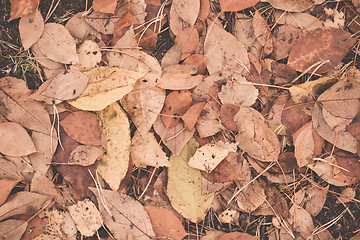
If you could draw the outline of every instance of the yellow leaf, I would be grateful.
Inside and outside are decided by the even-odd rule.
[[[199,145],[195,139],[192,137],[184,147],[178,156],[171,155],[170,160],[171,165],[168,169],[168,176],[167,193],[170,201],[173,208],[183,216],[193,222],[197,222],[205,218],[207,210],[210,208],[214,197],[214,194],[203,195],[201,190],[202,186],[202,177],[200,171],[189,166],[188,163],[189,159],[194,155]]]
[[[130,152],[130,127],[127,116],[121,108],[117,103],[113,103],[103,110],[99,112],[99,123],[102,130],[102,134],[105,136],[107,144],[107,151],[100,161],[97,170],[98,172],[110,186],[112,190],[117,191],[123,178],[124,178],[128,169],[129,160]]]
[[[127,94],[132,90],[135,83],[138,79],[144,76],[144,73],[140,73],[120,68],[114,67],[99,67],[83,73],[89,77],[89,81],[88,85],[82,94],[77,99],[73,101],[69,101],[70,104],[75,107],[83,110],[94,111],[99,111],[104,109],[104,108],[120,99]]]

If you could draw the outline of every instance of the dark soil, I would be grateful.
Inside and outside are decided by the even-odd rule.
[[[0,77],[9,76],[17,77],[25,80],[30,89],[35,89],[41,84],[40,75],[42,75],[41,68],[28,66],[29,56],[31,56],[30,51],[23,51],[18,29],[19,18],[10,22],[6,20],[10,18],[10,4],[9,0],[0,0]],[[345,210],[344,215],[335,224],[331,225],[329,229],[333,237],[337,239],[349,239],[360,231],[360,204],[356,202],[348,203],[344,205],[340,204],[335,204],[337,198],[335,193],[340,193],[343,188],[340,188],[331,186],[325,205],[323,209],[318,216],[314,218],[314,224],[321,225],[328,223],[338,216]],[[241,213],[238,225],[220,225],[213,216],[209,216],[213,221],[205,220],[202,224],[215,230],[230,231],[241,231],[245,229],[251,233],[255,233],[260,218],[251,216],[245,213]],[[64,22],[75,13],[86,10],[86,0],[60,0],[59,4],[49,21]],[[165,50],[171,46],[172,41],[169,34],[162,34],[158,40],[158,46],[153,53],[157,58],[161,58]],[[41,0],[40,6],[40,10],[44,17],[45,17],[51,5],[52,0]],[[196,234],[197,231],[195,225],[189,223],[185,228]],[[261,232],[266,240],[266,228],[262,226]],[[360,199],[359,185],[356,185],[357,190],[356,199]],[[271,222],[271,218],[266,217],[264,222]],[[92,1],[90,0],[87,6],[91,6]],[[200,223],[197,227],[201,227]]]

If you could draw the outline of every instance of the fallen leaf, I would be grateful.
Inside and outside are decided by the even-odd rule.
[[[89,81],[88,85],[79,97],[76,99],[68,102],[73,106],[80,109],[90,111],[99,111],[105,108],[116,101],[121,99],[124,95],[128,94],[132,90],[135,83],[138,79],[144,76],[142,73],[135,72],[126,70],[121,68],[113,67],[98,67],[84,73],[89,77]]]
[[[207,0],[200,0],[200,6],[198,18],[199,21],[205,22],[205,21],[207,18],[209,14],[210,10],[210,2]]]
[[[69,136],[75,140],[83,144],[90,145],[102,145],[100,134],[100,130],[96,114],[89,112],[82,111],[78,111],[70,114],[60,122],[61,125]]]
[[[81,234],[87,237],[91,236],[103,225],[103,221],[101,217],[100,213],[96,207],[90,200],[86,199],[84,201],[80,201],[75,204],[72,205],[67,207],[72,219],[73,219],[77,228]]]
[[[229,153],[228,157],[227,157],[219,163],[213,171],[209,173],[209,172],[202,171],[201,173],[204,178],[210,182],[219,183],[231,182],[235,180],[241,180],[241,177],[238,176],[234,169],[229,161],[231,160],[230,157],[233,153]],[[235,153],[235,157],[237,157],[237,154]]]
[[[290,214],[288,219],[289,223],[293,226],[294,231],[296,231],[301,237],[306,238],[311,235],[315,228],[313,222],[311,215],[303,208],[295,204],[290,208],[289,212]]]
[[[18,124],[13,122],[6,123],[0,123],[0,139],[6,139],[6,141],[0,141],[0,152],[6,155],[11,156],[25,156],[30,154],[36,152],[34,144],[25,129]]]
[[[313,157],[314,153],[314,140],[312,132],[312,122],[309,122],[306,124],[301,128],[293,134],[293,139],[295,150],[295,155],[297,162],[297,164],[300,168],[312,162],[311,159]]]
[[[317,100],[322,103],[323,107],[333,115],[337,117],[343,118],[352,119],[357,115],[359,110],[360,104],[357,98],[360,98],[360,83],[358,80],[354,80],[348,78],[341,80],[336,83],[331,87],[320,95]]]
[[[1,236],[3,240],[20,240],[25,231],[28,224],[26,221],[11,219],[10,219],[0,223],[0,236]]]
[[[270,162],[277,161],[280,150],[280,144],[276,134],[273,132],[266,122],[263,116],[259,112],[252,108],[246,107],[241,107],[236,115],[235,114],[234,121],[236,122],[239,133],[236,136],[236,140],[238,143],[240,148],[251,156],[261,161]]]
[[[209,103],[209,100],[205,105],[196,124],[196,128],[201,138],[208,137],[214,135],[224,129],[223,125],[219,122],[219,115],[217,111],[217,109],[213,109]]]
[[[44,30],[44,21],[38,9],[35,9],[33,12],[27,15],[22,17],[19,22],[19,31],[22,43],[24,50],[27,50],[34,44],[39,40]]]
[[[220,0],[220,2],[221,10],[225,12],[235,12],[240,11],[254,6],[260,1],[258,0],[253,0],[249,1],[243,0]]]
[[[174,65],[179,64],[181,55],[182,53],[182,48],[181,44],[177,43],[175,43],[165,54],[161,61],[161,66],[163,69],[171,65]]]
[[[160,78],[158,82],[158,86],[164,89],[176,90],[180,90],[189,89],[196,87],[202,80],[203,77],[201,75],[197,75],[193,76],[196,72],[198,70],[191,65],[182,65],[178,64],[176,65],[172,65],[167,67],[163,70],[163,74],[161,78]]]
[[[232,131],[236,132],[238,131],[237,128],[236,124],[234,120],[234,117],[239,110],[239,108],[237,105],[231,104],[222,104],[221,106],[220,113],[220,117],[222,122],[225,127]]]
[[[195,50],[198,45],[199,41],[199,34],[196,28],[197,27],[188,27],[178,33],[175,39],[175,44],[179,44],[181,47],[181,55],[180,60],[183,60],[191,55]]]
[[[184,238],[187,234],[181,222],[172,211],[168,210],[164,208],[152,206],[146,206],[145,209],[148,213],[150,218],[155,235],[159,238],[164,237],[171,238],[175,240],[180,240]]]
[[[43,233],[45,229],[47,223],[38,216],[33,217],[28,223],[27,227],[23,235],[22,236],[22,240],[31,240]],[[33,230],[30,230],[31,229]]]
[[[202,179],[200,171],[192,168],[188,164],[189,159],[194,155],[196,150],[199,146],[195,139],[193,137],[184,147],[178,156],[171,155],[170,160],[171,165],[168,169],[168,174],[167,193],[171,204],[177,212],[178,212],[184,217],[194,222],[197,222],[205,218],[207,211],[211,206],[214,196],[213,194],[203,195],[201,192]]]
[[[5,202],[12,190],[17,184],[20,180],[16,180],[0,179],[0,206]]]
[[[181,18],[179,14],[175,9],[175,7],[171,7],[170,10],[170,16],[169,23],[171,32],[175,35],[179,34],[182,30],[190,26],[192,26],[191,25]],[[179,0],[178,2],[180,2]]]
[[[320,62],[328,60],[329,62],[321,66],[316,72],[319,74],[327,72],[337,66],[344,57],[355,42],[355,39],[352,38],[349,33],[341,29],[317,29],[309,31],[304,34],[294,42],[292,49],[289,55],[288,64],[290,67],[298,71],[303,72],[311,67],[310,71],[314,71],[318,67]]]
[[[204,55],[198,54],[193,54],[184,60],[183,64],[192,65],[194,65],[195,66],[197,70],[196,74],[200,75],[204,75],[206,71],[206,58]]]
[[[219,239],[220,240],[251,240],[255,240],[259,239],[259,237],[250,235],[245,233],[237,232],[234,232],[230,233],[226,233],[222,235]]]
[[[234,27],[234,35],[238,41],[242,43],[246,50],[250,51],[253,46],[257,40],[255,34],[254,35],[253,22],[252,24],[253,19],[242,13],[236,13],[236,17]]]
[[[45,56],[41,51],[38,45],[38,43],[36,43],[31,46],[31,51],[34,56],[36,61],[42,66],[47,69],[55,71],[56,70],[60,72],[64,72],[65,71],[64,66],[63,64],[52,60]],[[49,75],[45,74],[47,79],[48,80],[52,79]],[[58,74],[57,72],[56,75]]]
[[[249,69],[250,67],[247,51],[241,42],[236,39],[235,36],[226,31],[221,27],[214,23],[209,31],[208,35],[204,44],[204,54],[207,59],[207,68],[210,74],[211,75],[217,72],[224,70],[228,70],[236,72],[241,74],[246,71],[245,68]]]
[[[73,37],[78,39],[83,40],[88,36],[91,35],[96,36],[98,33],[95,29],[88,24],[84,15],[86,13],[82,12],[79,12],[71,17],[67,22],[65,25],[65,27]]]
[[[302,12],[312,7],[314,4],[313,0],[303,0],[299,1],[293,0],[267,0],[268,4],[269,3],[275,8],[290,12]]]
[[[40,0],[12,0],[10,1],[11,5],[11,15],[8,21],[10,21],[19,17],[25,16],[26,15],[32,12],[38,7]]]
[[[77,51],[79,59],[79,65],[80,71],[85,71],[90,70],[98,65],[101,61],[102,56],[100,47],[93,41],[89,40],[85,40],[77,49]]]
[[[190,167],[204,171],[209,172],[216,168],[219,163],[224,159],[225,159],[229,152],[226,148],[222,148],[217,146],[217,145],[209,143],[197,149],[194,155],[190,158],[188,163]]]
[[[352,154],[349,153],[344,151],[339,150],[335,152],[336,160],[337,160],[337,164],[343,174],[350,177],[357,178],[360,176],[360,161],[359,163],[360,158],[356,155]]]
[[[285,58],[288,57],[294,43],[296,39],[298,39],[301,33],[300,29],[291,25],[285,24],[287,25],[281,25],[275,28],[273,34],[273,53],[275,60],[280,60]],[[298,85],[293,85],[296,86]]]
[[[155,237],[149,216],[145,209],[139,202],[128,196],[114,191],[107,190],[103,190],[100,192],[95,188],[89,188],[95,195],[98,201],[99,206],[99,210],[103,218],[104,223],[107,227],[112,233],[116,239],[127,239],[128,234],[132,234],[134,240],[149,240]]]
[[[192,26],[194,25],[199,14],[200,6],[200,0],[174,0],[172,3],[171,8],[186,22]]]
[[[96,160],[98,160],[102,157],[104,153],[104,149],[102,147],[96,146],[84,145],[80,145],[75,148],[71,153],[69,157],[68,163],[71,164],[83,166],[88,166],[94,164]]]
[[[279,24],[291,25],[292,26],[296,28],[299,28],[305,31],[310,31],[316,29],[325,27],[324,26],[324,24],[317,18],[308,13],[304,12],[285,12],[280,10],[276,10],[274,15],[275,19],[275,21]]]
[[[113,33],[115,26],[116,21],[120,18],[118,17],[116,17],[110,18],[110,14],[106,13],[103,13],[94,11],[85,18],[85,21],[97,32],[99,32],[103,34],[113,34]]]
[[[0,208],[0,220],[3,220],[13,216],[24,214],[33,215],[37,213],[37,211],[49,204],[49,200],[51,200],[51,197],[35,193],[22,191],[15,194],[8,198],[8,199]]]
[[[341,193],[336,202],[337,204],[342,203],[342,204],[347,203],[353,201],[354,198],[355,200],[356,193],[356,189],[354,188],[348,187],[350,188],[347,188],[343,189]]]
[[[49,98],[57,104],[65,100],[69,100],[79,97],[84,90],[87,86],[88,82],[88,77],[84,74],[77,70],[73,69],[59,74],[53,79],[49,83],[45,89],[37,93]]]
[[[128,169],[130,153],[129,149],[131,145],[130,134],[130,127],[128,119],[125,113],[117,103],[113,103],[99,113],[99,124],[107,143],[106,149],[106,153],[101,159],[97,168],[97,171],[104,179],[114,191],[117,191],[120,185],[121,181],[125,176]]]
[[[313,108],[312,114],[312,118],[313,126],[316,132],[323,138],[337,147],[346,151],[348,151],[352,153],[356,153],[357,151],[357,142],[355,138],[346,130],[341,131],[336,133],[336,132],[332,130],[330,126],[326,123],[322,114],[322,106],[320,103],[316,103]]]
[[[186,111],[190,108],[192,103],[191,92],[189,91],[172,91],[174,92],[169,93],[165,99],[164,105],[162,110],[161,111],[160,116],[162,121],[167,128],[174,127],[179,123],[180,119],[181,116],[186,113]]]
[[[131,158],[136,166],[139,167],[153,166],[156,167],[166,167],[170,166],[168,158],[162,148],[156,140],[155,136],[150,132],[147,133],[147,135],[141,135],[137,130],[132,138],[131,151]]]
[[[202,102],[195,104],[189,108],[186,112],[181,118],[189,131],[192,131],[197,121],[198,120],[204,106],[205,106],[206,102]]]
[[[253,22],[252,20],[254,30],[254,34],[263,47],[263,51],[265,55],[269,55],[273,50],[272,35],[269,27],[266,21],[258,11],[256,11],[253,17]]]
[[[50,59],[64,64],[73,64],[78,63],[79,60],[76,51],[76,45],[75,41],[68,31],[63,25],[55,23],[45,23],[44,31],[41,37],[37,43],[42,53],[43,54]]]
[[[12,161],[4,159],[5,158],[0,158],[0,179],[14,180],[19,181],[23,179],[23,176],[21,176],[21,172],[20,171],[17,167]]]
[[[114,13],[117,5],[117,0],[94,0],[93,3],[93,10],[96,11],[106,13]]]

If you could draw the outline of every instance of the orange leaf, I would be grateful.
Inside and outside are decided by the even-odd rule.
[[[8,21],[24,16],[35,10],[38,7],[40,0],[10,0],[11,4],[11,16],[9,20]]]
[[[182,117],[182,119],[184,122],[189,131],[192,131],[199,117],[206,102],[200,102],[190,107]]]
[[[188,91],[175,91],[171,93],[166,97],[165,101],[164,106],[161,112],[161,119],[164,124],[167,128],[174,127],[177,125],[180,120],[180,116],[184,114],[190,107],[192,103],[191,93]]]
[[[220,4],[222,11],[226,12],[228,11],[235,12],[243,10],[247,8],[252,7],[260,1],[258,0],[220,0]]]
[[[106,13],[114,13],[116,8],[117,2],[117,0],[94,0],[93,3],[93,9],[96,11]]]

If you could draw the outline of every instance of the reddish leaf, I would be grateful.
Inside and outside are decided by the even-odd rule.
[[[19,17],[25,16],[26,15],[33,11],[38,7],[40,0],[11,0],[11,16],[9,20],[10,21]]]
[[[234,116],[235,116],[239,109],[239,107],[233,104],[224,104],[222,105],[221,106],[220,113],[220,117],[222,122],[225,127],[232,131],[236,132],[238,131],[237,128],[236,124],[234,120]]]
[[[260,1],[258,0],[220,0],[220,2],[221,10],[225,12],[229,11],[234,12],[240,11],[250,7],[252,7],[258,3]]]
[[[198,45],[199,41],[199,34],[196,28],[197,27],[190,27],[186,28],[177,35],[175,39],[175,43],[180,45],[182,48],[182,53],[180,59],[181,60],[182,60],[190,56],[195,50]]]
[[[193,54],[184,61],[183,64],[191,64],[195,66],[196,66],[197,72],[196,74],[202,75],[205,74],[206,70],[206,57],[204,55],[198,54]]]
[[[191,93],[188,91],[173,91],[166,97],[165,101],[164,106],[161,112],[161,119],[164,124],[167,128],[176,126],[180,120],[180,116],[182,116],[190,107],[192,103]]]
[[[20,180],[12,180],[4,179],[0,179],[0,206],[5,202],[8,196],[13,188],[19,181]]]
[[[100,136],[100,130],[97,119],[96,114],[89,112],[80,111],[72,113],[60,122],[61,125],[69,136],[75,140],[83,144],[90,145],[100,145],[102,144]]]
[[[341,29],[330,28],[332,29],[319,28],[305,33],[305,34],[295,41],[289,56],[288,63],[289,66],[298,71],[303,72],[311,66],[324,60],[328,60],[331,62],[324,64],[315,72],[320,74],[328,71],[337,66],[344,57],[355,42],[356,40],[349,35],[351,34]],[[317,65],[309,71],[313,71],[320,65]]]
[[[201,171],[202,176],[207,180],[216,183],[221,183],[230,182],[236,180],[241,180],[241,179],[236,173],[230,162],[225,159],[224,160],[220,162],[218,166],[212,171],[210,173],[204,172],[206,171]]]
[[[182,119],[184,122],[184,123],[189,130],[190,131],[192,131],[199,117],[204,106],[206,102],[200,102],[190,107],[182,117]]]

